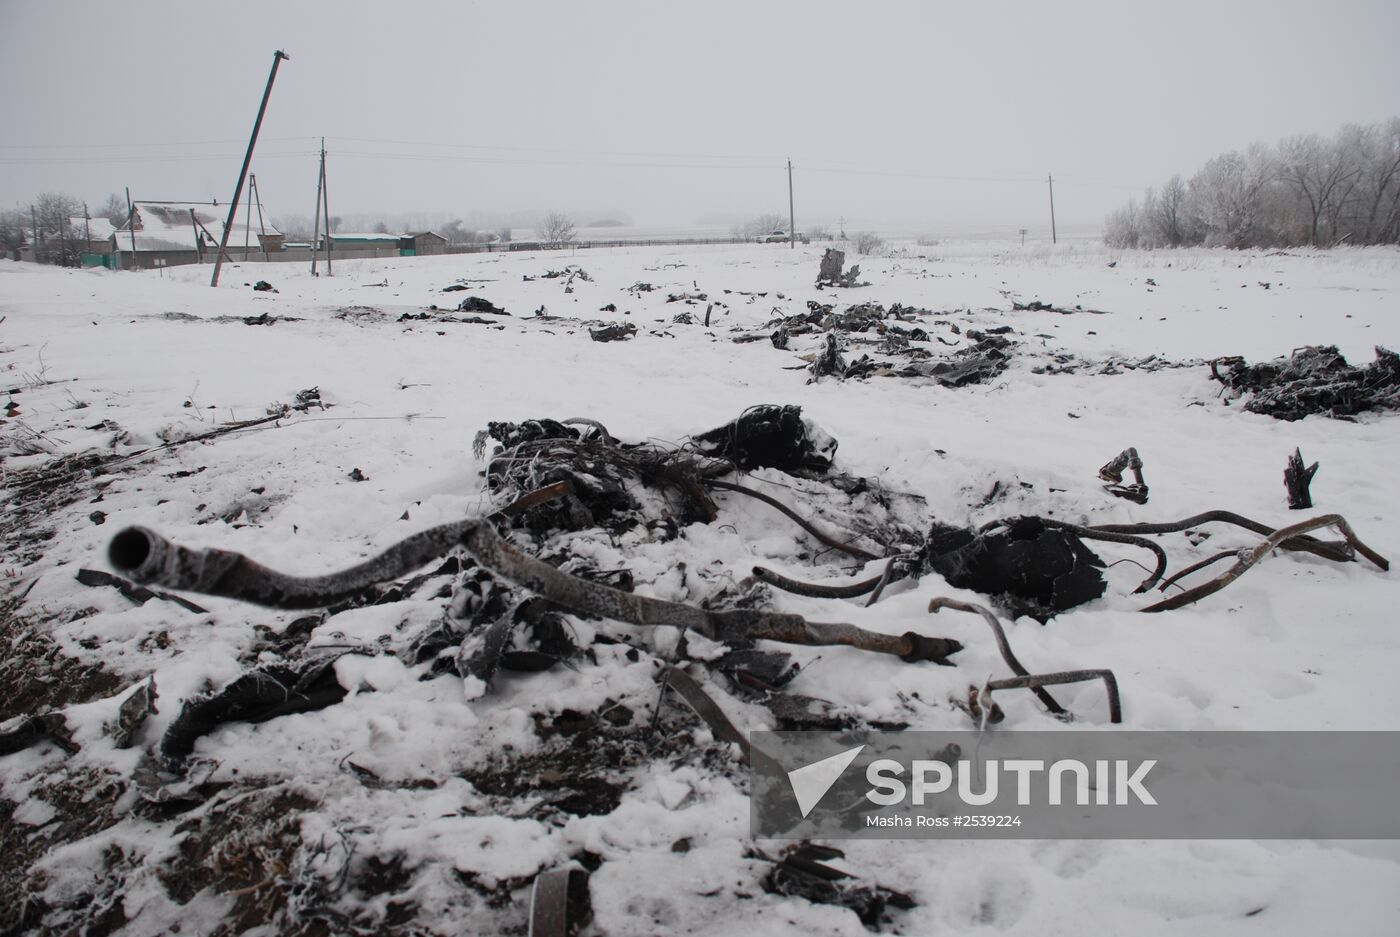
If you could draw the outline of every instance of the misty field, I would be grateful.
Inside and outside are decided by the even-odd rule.
[[[819,702],[817,724],[969,730],[968,691],[1009,672],[979,615],[926,609],[932,596],[991,602],[928,568],[884,584],[878,600],[801,596],[753,582],[753,567],[827,586],[880,576],[892,554],[917,552],[935,521],[968,529],[1027,514],[1085,526],[1170,521],[1221,508],[1275,527],[1337,513],[1381,556],[1400,556],[1399,433],[1393,412],[1274,419],[1212,377],[1212,359],[1271,360],[1307,346],[1332,346],[1359,368],[1400,345],[1400,251],[1390,248],[1279,251],[1159,250],[953,241],[846,258],[866,287],[816,289],[823,244],[693,246],[485,254],[337,262],[330,277],[287,262],[226,267],[215,290],[206,265],[119,274],[0,262],[0,358],[9,395],[3,433],[5,619],[0,731],[26,726],[34,742],[0,758],[0,933],[527,933],[532,884],[543,871],[586,870],[588,934],[1056,933],[1091,924],[1106,933],[1313,934],[1345,921],[1357,933],[1384,933],[1400,913],[1400,849],[1392,843],[1221,840],[840,842],[845,882],[823,903],[774,877],[791,843],[750,838],[747,770],[738,750],[672,693],[657,715],[661,675],[671,665],[693,677],[741,733],[793,724],[715,640],[532,605],[459,553],[439,557],[371,593],[293,611],[111,578],[107,548],[115,533],[139,525],[186,546],[236,551],[274,569],[307,576],[349,567],[424,529],[500,510],[519,492],[487,483],[496,447],[535,419],[569,423],[607,474],[619,442],[663,461],[698,452],[696,438],[761,405],[788,405],[837,444],[828,472],[745,469],[698,493],[637,478],[608,489],[610,519],[572,482],[586,521],[560,526],[558,512],[500,520],[506,539],[570,573],[685,606],[769,608],[888,635],[942,635],[964,645],[943,667],[849,647],[757,643],[756,650],[783,653],[780,695]],[[1134,544],[1090,541],[1107,584],[1102,596],[1040,620],[1001,611],[1017,654],[1033,672],[1110,668],[1120,685],[1125,730],[1400,730],[1396,573],[1299,551],[1275,551],[1222,591],[1175,611],[1139,612],[1181,588],[1135,594],[1154,557]],[[997,691],[1003,722],[987,730],[1112,729],[1101,685],[1057,687],[1058,720],[1029,691]],[[235,708],[194,728],[190,707],[250,678],[311,703],[260,719]],[[1173,572],[1260,538],[1228,524],[1156,536]],[[1129,446],[1140,454],[1150,494],[1143,505],[1107,492],[1098,470]],[[1309,511],[1289,511],[1281,475],[1293,451],[1318,464]],[[498,592],[521,623],[494,652],[475,629]],[[543,458],[491,468],[518,483],[558,484]],[[736,484],[780,501],[853,552],[833,548]],[[829,341],[842,360],[838,373],[814,374]],[[1219,564],[1184,579],[1187,588],[1224,570]]]

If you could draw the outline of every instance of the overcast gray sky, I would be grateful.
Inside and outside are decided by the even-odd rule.
[[[693,224],[705,216],[787,211],[785,158],[794,160],[798,223],[846,218],[850,229],[897,223],[933,231],[963,226],[1045,225],[1047,172],[1053,174],[1060,223],[1095,223],[1129,197],[1228,149],[1400,115],[1400,3],[1395,0],[1015,2],[530,2],[87,2],[0,0],[0,54],[7,86],[0,98],[0,206],[24,205],[37,192],[59,189],[96,203],[127,185],[138,199],[229,198],[275,48],[286,51],[253,164],[264,203],[273,214],[312,212],[318,137],[327,138],[332,214],[385,211],[617,210],[639,224]]]

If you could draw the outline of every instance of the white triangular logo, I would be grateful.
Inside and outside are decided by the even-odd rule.
[[[862,745],[788,772],[789,780],[803,818],[807,817],[865,747]]]

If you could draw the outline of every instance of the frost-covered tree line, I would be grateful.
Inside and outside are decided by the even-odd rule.
[[[1398,116],[1383,124],[1345,126],[1330,140],[1313,133],[1288,138],[1271,147],[1263,144],[1213,157],[1189,181],[1176,174],[1159,189],[1148,189],[1141,201],[1133,200],[1106,218],[1104,239],[1111,248],[1147,248],[1195,245],[1242,247],[1400,243],[1400,120]]]

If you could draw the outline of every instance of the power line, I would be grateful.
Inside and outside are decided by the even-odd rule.
[[[238,144],[244,141],[234,139],[207,141],[154,141],[123,143],[104,142],[23,144],[0,144],[0,149],[98,149],[180,146],[205,146]],[[272,142],[288,142],[317,139],[311,136],[293,136],[289,137],[267,138]]]
[[[0,156],[0,165],[12,165],[36,163],[73,165],[97,163],[109,164],[122,163],[153,163],[217,161],[238,159],[239,153],[219,153],[213,154],[104,156],[100,155],[88,156],[54,157],[35,156],[31,157],[20,157]],[[276,158],[303,158],[309,155],[314,155],[315,151],[289,151],[283,152],[259,153],[259,159]]]

